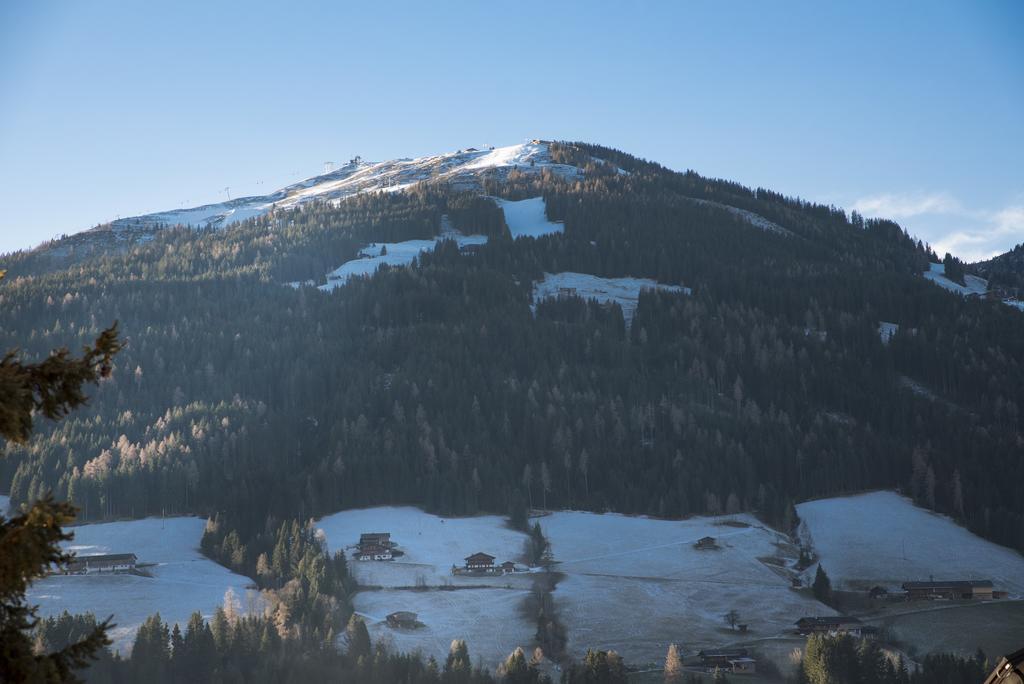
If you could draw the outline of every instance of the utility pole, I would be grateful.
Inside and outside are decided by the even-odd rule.
[[[231,199],[230,194],[230,188],[225,186],[224,191],[226,193],[228,201],[232,200]]]

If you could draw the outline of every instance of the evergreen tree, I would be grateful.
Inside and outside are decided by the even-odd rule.
[[[816,599],[827,605],[831,604],[832,594],[831,582],[822,565],[819,562],[812,587],[813,594]]]
[[[108,642],[109,621],[99,624],[86,636],[51,653],[35,653],[30,632],[35,620],[36,608],[27,603],[25,595],[31,582],[45,575],[52,565],[66,564],[72,557],[61,550],[59,543],[73,537],[62,528],[74,520],[75,508],[69,504],[56,502],[49,494],[43,494],[24,512],[9,519],[0,514],[0,612],[0,672],[13,681],[64,682],[77,680],[73,672],[87,665]],[[115,326],[103,332],[91,348],[87,348],[81,358],[72,358],[67,349],[58,349],[41,363],[26,363],[14,352],[8,352],[0,361],[0,438],[8,442],[25,443],[32,432],[34,414],[57,420],[87,401],[82,387],[110,375],[112,359],[121,347]]]

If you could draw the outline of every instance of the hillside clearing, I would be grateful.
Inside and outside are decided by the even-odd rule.
[[[53,576],[34,582],[28,593],[28,601],[39,606],[41,616],[59,615],[64,610],[74,613],[93,612],[100,621],[112,613],[116,627],[110,632],[114,649],[124,653],[130,650],[136,630],[146,618],[158,611],[165,622],[185,627],[191,614],[198,610],[208,619],[222,602],[227,590],[232,589],[243,610],[263,605],[256,592],[246,589],[253,584],[249,578],[236,574],[202,555],[199,546],[205,523],[200,517],[179,517],[163,519],[156,518],[68,527],[76,536],[64,546],[81,555],[112,553],[136,553],[140,566],[154,565],[144,568],[152,577],[124,574]]]
[[[682,644],[688,654],[703,648],[726,645],[740,639],[740,633],[730,630],[722,616],[736,608],[750,632],[742,638],[757,638],[785,634],[802,615],[830,615],[833,611],[789,587],[790,566],[797,556],[784,535],[768,529],[751,516],[699,517],[678,521],[612,514],[557,512],[539,519],[550,541],[557,571],[564,575],[554,593],[562,621],[569,629],[569,654],[580,658],[587,648],[615,648],[632,664],[661,662],[670,643]],[[705,536],[715,537],[718,549],[700,551],[693,544]],[[760,558],[777,558],[777,563],[764,563]]]
[[[825,499],[797,504],[797,510],[801,520],[801,538],[812,545],[836,588],[865,590],[876,584],[897,589],[905,581],[965,579],[991,579],[996,588],[1018,595],[1024,592],[1024,557],[1012,550],[981,539],[945,516],[917,507],[907,498],[890,491],[879,491],[854,496]]]

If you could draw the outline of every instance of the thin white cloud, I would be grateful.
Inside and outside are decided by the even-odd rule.
[[[974,224],[969,228],[963,228],[944,235],[934,241],[935,251],[941,255],[948,251],[967,261],[975,261],[987,259],[1007,251],[1024,240],[1024,206],[1009,206],[995,212],[975,212],[965,213],[962,223]]]
[[[861,214],[870,217],[898,219],[930,214],[949,214],[961,211],[961,205],[956,199],[945,193],[933,193],[929,194],[883,194],[865,197],[858,199],[851,208]]]
[[[929,193],[886,193],[858,198],[850,208],[867,217],[899,220],[909,232],[926,240],[940,256],[948,252],[968,262],[984,260],[1007,251],[1024,240],[1024,204],[1013,204],[997,210],[979,210],[967,208],[955,196],[942,192]]]

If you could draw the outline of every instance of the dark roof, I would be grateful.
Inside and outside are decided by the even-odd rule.
[[[848,624],[859,624],[860,620],[854,617],[842,616],[828,616],[824,617],[801,617],[795,624],[799,625],[818,626],[822,626]]]
[[[749,652],[745,649],[736,649],[732,650],[702,650],[698,652],[698,656],[704,658],[726,658],[733,659],[746,657]]]
[[[904,590],[925,589],[958,589],[981,588],[992,588],[993,584],[991,580],[957,580],[955,581],[937,581],[907,582],[902,585]]]
[[[137,561],[137,556],[133,553],[121,553],[119,554],[104,554],[77,556],[75,560],[80,561],[87,561],[91,563],[102,562]]]
[[[466,562],[477,561],[494,562],[495,557],[485,553],[481,552],[477,552],[465,558]]]
[[[367,533],[362,533],[360,536],[360,541],[368,540],[381,539],[385,539],[390,538],[390,532],[369,532]]]
[[[408,611],[397,611],[386,616],[387,619],[399,621],[415,621],[418,617],[416,613]]]

